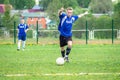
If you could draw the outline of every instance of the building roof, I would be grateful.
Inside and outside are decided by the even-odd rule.
[[[36,5],[31,9],[40,9],[40,6]]]
[[[27,17],[46,17],[46,13],[42,12],[40,13],[23,13],[22,16]]]
[[[42,12],[43,11],[42,7],[38,6],[40,5],[35,5],[33,8],[28,10],[30,12]]]

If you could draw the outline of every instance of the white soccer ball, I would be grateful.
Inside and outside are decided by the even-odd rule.
[[[64,58],[60,57],[59,56],[56,60],[56,64],[59,65],[63,65],[65,61],[64,62]]]

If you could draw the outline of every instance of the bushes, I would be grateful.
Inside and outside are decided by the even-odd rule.
[[[88,24],[87,23],[88,30],[92,31],[98,29],[111,29],[108,31],[99,31],[95,32],[95,36],[94,34],[95,38],[100,39],[98,38],[106,39],[111,38],[112,31],[110,31],[112,30],[112,23],[112,18],[106,15],[101,16],[97,18],[91,15],[86,16],[88,17],[83,17],[76,22],[73,27],[74,30],[80,30],[84,29],[85,31],[86,27],[86,20]],[[81,33],[74,33],[74,36],[77,38],[82,38],[83,36],[82,37],[83,32],[79,32]],[[115,30],[115,35],[114,36],[116,37],[117,32]]]

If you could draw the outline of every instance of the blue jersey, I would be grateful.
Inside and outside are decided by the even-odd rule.
[[[29,28],[28,27],[26,24],[19,24],[18,27],[18,31],[19,33],[18,34],[22,35],[26,35],[26,34],[25,30]]]
[[[58,29],[60,33],[60,35],[67,37],[73,36],[72,35],[72,26],[74,22],[78,19],[78,16],[73,16],[69,17],[64,13],[63,13],[58,17],[60,18],[60,22],[58,26]]]

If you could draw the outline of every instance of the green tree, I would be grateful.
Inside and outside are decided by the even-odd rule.
[[[120,29],[120,2],[118,3],[114,6],[114,15],[115,27]]]
[[[80,7],[87,8],[88,8],[89,4],[91,1],[92,0],[77,0],[78,3]]]
[[[91,0],[90,6],[89,6],[91,11],[94,13],[107,13],[112,11],[113,9],[113,5],[111,0]]]
[[[63,4],[63,7],[66,8],[70,6],[74,8],[77,6],[78,6],[77,0],[59,0],[59,5],[60,4]],[[42,5],[45,11],[47,8],[49,8],[47,7],[51,5],[49,5],[52,1],[53,3],[53,0],[42,0],[40,3],[40,5]],[[58,4],[58,3],[54,3],[56,4],[52,4],[54,5]]]
[[[40,5],[44,8],[42,9],[46,10],[50,2],[54,1],[52,0],[41,0]]]
[[[49,5],[47,9],[47,12],[51,19],[56,21],[57,19],[58,21],[58,9],[60,9],[63,5],[64,4],[60,3],[60,0],[54,0],[50,3],[49,4]]]
[[[9,0],[10,4],[15,8],[16,8],[16,0]]]
[[[2,25],[2,14],[0,14],[0,27],[4,27]]]
[[[34,6],[35,2],[34,0],[10,0],[10,4],[12,4],[15,9],[30,9]]]
[[[4,0],[0,0],[0,4],[3,4],[4,2]]]
[[[61,0],[61,2],[63,5],[63,7],[68,8],[66,7],[70,7],[69,6],[74,8],[78,6],[79,6],[77,2],[77,0]]]
[[[25,0],[25,7],[23,8],[30,9],[35,5],[35,1],[33,0]]]
[[[10,7],[9,0],[4,0],[5,8],[5,12],[3,16],[3,17],[2,21],[3,20],[2,24],[9,29],[10,27],[11,18],[10,15],[10,10],[11,8]]]
[[[2,20],[1,25],[2,27],[6,27],[8,29],[12,29],[13,28],[13,24],[15,20],[16,22],[18,20],[18,16],[16,14],[13,16],[10,15],[11,5],[9,4],[9,0],[4,0],[5,8],[5,13],[4,13],[2,17],[1,15],[1,22]]]

